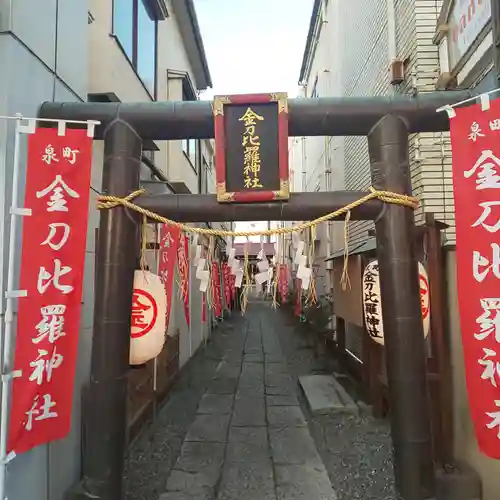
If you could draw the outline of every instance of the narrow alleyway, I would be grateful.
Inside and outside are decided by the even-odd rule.
[[[389,434],[387,423],[350,413],[316,416],[310,414],[297,381],[298,375],[327,372],[327,358],[315,358],[312,350],[308,349],[295,320],[288,318],[286,313],[272,310],[268,303],[252,302],[245,317],[235,313],[221,324],[206,347],[199,352],[174,388],[168,401],[154,422],[133,445],[128,458],[126,478],[127,500],[351,500],[355,499],[394,500]]]

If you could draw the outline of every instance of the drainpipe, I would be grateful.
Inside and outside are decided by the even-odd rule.
[[[305,191],[307,182],[307,172],[306,167],[307,163],[306,146],[306,137],[301,137],[301,177],[302,191]]]
[[[397,58],[397,42],[396,23],[395,4],[395,0],[386,0],[387,12],[387,24],[388,46],[388,52],[389,64]],[[396,88],[392,85],[390,85],[393,93],[396,93]]]
[[[170,178],[170,172],[171,154],[171,150],[170,141],[166,141],[165,145],[166,153],[166,160],[165,172],[167,177]],[[166,92],[166,100],[169,101],[171,97],[170,92],[171,79],[169,73],[168,69],[167,71]]]
[[[196,168],[198,176],[197,181],[198,189],[198,193],[201,194],[202,192],[202,185],[203,187],[202,180],[203,182],[202,176],[203,172],[202,151],[202,140],[197,140],[196,143]]]
[[[495,72],[497,80],[497,86],[500,85],[500,2],[495,0],[491,2],[492,18],[492,24],[493,46],[493,57],[495,68]]]
[[[331,63],[334,59],[333,48],[333,35],[331,27],[328,21],[328,12],[323,1],[322,15],[323,19],[323,26],[322,35],[326,49],[326,59],[322,77],[324,80],[324,86],[325,96],[329,97],[332,93],[331,76],[332,78]],[[324,140],[324,166],[325,190],[328,192],[332,191],[331,174],[331,137],[325,135]],[[332,223],[327,220],[325,231],[326,242],[325,253],[328,258],[332,254]],[[328,272],[325,272],[325,278],[324,285],[329,284]],[[327,262],[325,265],[325,270],[329,269],[332,265]]]

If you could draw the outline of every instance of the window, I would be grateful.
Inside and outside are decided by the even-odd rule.
[[[182,142],[182,148],[185,154],[188,158],[190,160],[191,164],[196,171],[197,167],[197,148],[198,140],[194,139],[183,139]],[[190,93],[186,91],[187,84],[183,82],[183,90],[182,95],[183,101],[190,101],[197,100],[194,94],[190,95]]]
[[[208,193],[208,175],[209,169],[207,161],[204,155],[202,153],[201,169],[200,174],[201,178],[200,183],[200,192],[203,193]]]
[[[185,139],[183,140],[182,141],[182,148],[185,154],[189,159],[192,165],[195,166],[196,164],[196,158],[197,154],[196,150],[197,142],[195,139]]]
[[[113,0],[113,32],[131,63],[144,84],[154,98],[156,92],[157,25],[157,21],[148,6],[148,0]]]

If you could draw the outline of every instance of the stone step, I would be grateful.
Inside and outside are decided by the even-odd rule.
[[[313,414],[325,414],[346,413],[359,414],[359,407],[333,375],[308,375],[299,377],[299,383],[304,393]]]

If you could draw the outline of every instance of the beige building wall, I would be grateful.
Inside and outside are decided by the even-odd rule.
[[[89,26],[89,82],[88,89],[89,93],[95,93],[112,91],[124,102],[153,100],[142,84],[134,70],[118,45],[116,38],[112,36],[113,14],[113,2],[109,0],[89,0],[89,11],[93,19]]]
[[[206,89],[210,82],[203,65],[203,46],[194,29],[189,14],[192,4],[191,0],[172,0],[167,3],[168,14],[166,18],[158,22],[157,47],[157,100],[197,100],[199,91]],[[113,33],[113,2],[109,0],[89,0],[89,93],[114,93],[121,102],[136,102],[151,101],[155,96],[146,88],[120,46],[119,40]],[[157,151],[147,153],[171,183],[183,183],[191,193],[198,193],[199,187],[198,177],[203,167],[203,160],[198,158],[200,152],[212,164],[213,150],[206,148],[203,140],[198,148],[197,141],[191,140],[189,154],[185,153],[184,141],[155,141]],[[171,306],[172,310],[168,330],[169,335],[179,335],[180,354],[179,359],[181,367],[198,348],[205,335],[201,321],[201,295],[198,290],[198,281],[194,278],[195,269],[191,264],[190,273],[190,327],[187,323],[183,302],[178,292],[177,275],[174,281]],[[103,157],[103,141],[95,141],[92,183],[94,187],[100,189]],[[148,262],[153,271],[157,268],[156,251],[149,251]],[[195,244],[195,239],[190,237],[190,251]],[[151,239],[157,239],[152,228]],[[149,179],[148,169],[142,169]],[[98,215],[94,219],[98,225]],[[94,226],[88,232],[94,231]]]
[[[310,31],[311,41],[306,48],[303,66],[303,81],[306,97],[358,97],[382,95],[414,95],[418,93],[433,91],[440,73],[438,47],[432,43],[442,4],[441,0],[398,0],[394,2],[394,12],[389,9],[391,2],[384,0],[342,2],[338,0],[318,0],[317,18],[311,20]],[[365,137],[318,138],[306,138],[305,190],[346,189],[365,190],[371,185],[367,141]],[[438,219],[453,225],[453,210],[449,170],[450,154],[449,141],[446,134],[415,134],[410,137],[410,162],[414,194],[420,198],[421,204],[416,213],[417,224],[423,223],[425,211],[435,213]],[[354,222],[350,228],[350,247],[358,246],[368,239],[368,230],[373,228],[372,222]],[[390,82],[390,63],[395,57],[404,61],[405,77],[403,83],[393,86]],[[343,248],[343,226],[335,223],[329,250],[333,253]],[[453,229],[446,231],[448,239],[453,243]]]

